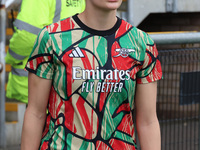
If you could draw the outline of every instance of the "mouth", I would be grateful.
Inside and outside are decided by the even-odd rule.
[[[110,2],[118,2],[118,0],[107,0]]]

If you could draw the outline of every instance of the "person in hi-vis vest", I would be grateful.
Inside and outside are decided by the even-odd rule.
[[[7,88],[6,97],[18,100],[25,103],[28,103],[28,72],[24,70],[25,65],[28,59],[33,47],[37,35],[41,29],[45,26],[83,11],[85,7],[85,0],[28,0],[22,0],[21,9],[14,23],[14,29],[15,31],[10,41],[9,48],[5,59],[7,64],[10,64],[12,69],[9,74]]]

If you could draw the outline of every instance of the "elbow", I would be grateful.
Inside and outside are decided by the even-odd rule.
[[[42,120],[46,119],[46,111],[42,111],[44,112],[40,111],[36,110],[38,109],[33,109],[30,107],[31,108],[27,107],[25,114],[26,117],[26,115],[30,117],[30,116],[38,120]]]
[[[137,128],[143,127],[142,128],[144,127],[153,126],[155,126],[153,125],[159,126],[159,123],[156,113],[148,116],[136,116],[136,124]]]

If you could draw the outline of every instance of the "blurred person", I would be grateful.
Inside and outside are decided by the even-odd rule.
[[[25,115],[22,134],[22,150],[43,149],[60,149],[64,150],[69,149],[78,150],[95,149],[102,150],[111,149],[134,150],[137,148],[135,138],[135,131],[132,113],[136,113],[136,118],[137,130],[141,147],[142,150],[161,150],[160,130],[156,112],[156,102],[157,80],[161,79],[162,75],[160,62],[158,59],[158,52],[152,39],[145,33],[116,16],[116,12],[123,0],[86,0],[86,8],[84,12],[44,27],[39,34],[25,69],[29,71],[29,100],[27,109]],[[48,114],[46,114],[46,108],[48,108]]]
[[[22,0],[21,7],[16,19],[14,23],[14,34],[10,40],[9,49],[6,56],[6,63],[11,65],[11,71],[9,74],[7,88],[6,96],[11,99],[15,99],[28,104],[28,73],[24,69],[26,63],[31,52],[36,38],[38,33],[43,27],[66,17],[79,13],[83,11],[85,6],[85,0]]]

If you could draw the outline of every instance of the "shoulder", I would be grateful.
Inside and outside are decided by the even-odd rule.
[[[65,31],[71,30],[75,27],[75,23],[73,19],[71,18],[73,17],[69,17],[64,19],[63,19],[55,23],[53,23],[49,25],[45,26],[46,30],[51,34],[56,33],[67,32]]]
[[[142,44],[149,45],[153,45],[154,43],[153,39],[149,36],[149,34],[143,31],[142,30],[135,27],[134,27],[132,31],[134,35],[134,37],[136,37],[139,43],[140,42]]]
[[[124,34],[126,32],[127,35],[129,35],[129,39],[130,38],[136,42],[137,43],[141,45],[141,44],[144,45],[153,45],[154,43],[154,42],[150,36],[149,37],[148,33],[145,32],[132,25],[126,21],[124,20],[122,20],[121,23],[119,30],[119,31],[122,30],[120,31],[124,30]]]

